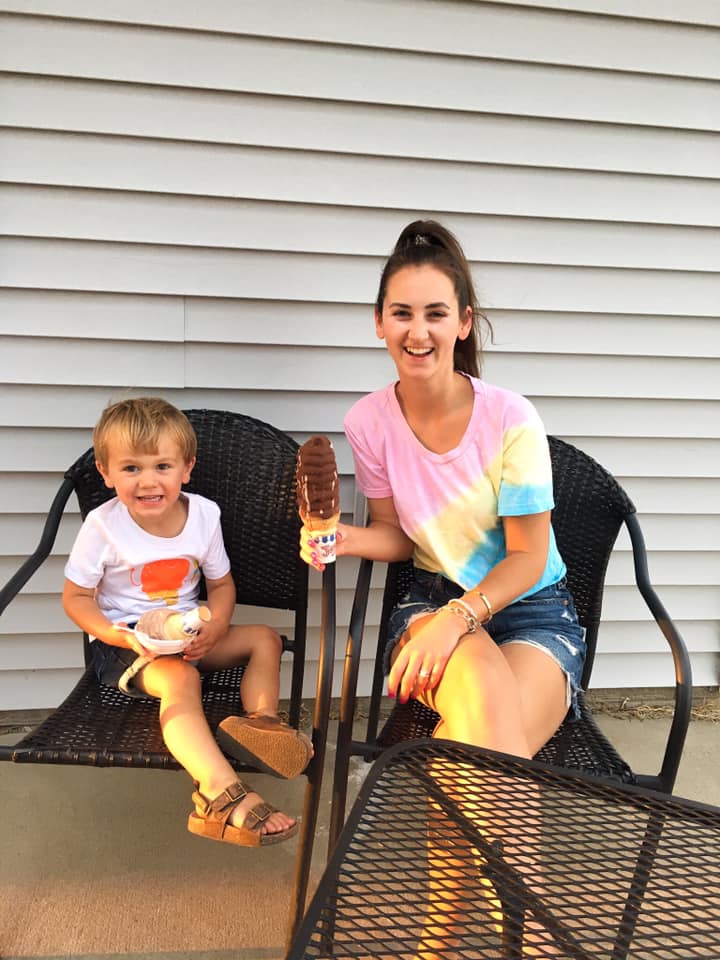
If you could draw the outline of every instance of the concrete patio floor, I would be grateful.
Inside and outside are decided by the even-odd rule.
[[[291,891],[297,840],[292,840],[260,852],[214,843],[191,836],[185,829],[191,789],[187,775],[159,771],[75,768],[3,763],[0,767],[0,785],[5,808],[0,824],[0,955],[3,959],[64,957],[103,958],[118,957],[163,960],[279,960],[284,954],[286,916]],[[678,795],[720,806],[720,724],[710,721],[692,721],[676,789]],[[639,772],[656,772],[668,723],[667,719],[644,720],[601,715],[597,719],[623,755]],[[256,775],[251,780],[270,801],[295,814],[301,810],[305,780],[288,783]],[[333,752],[331,743],[313,861],[313,886],[322,871],[327,851],[327,828]],[[356,792],[368,768],[363,762],[354,767],[352,795]],[[18,733],[2,737],[4,743],[16,742]]]

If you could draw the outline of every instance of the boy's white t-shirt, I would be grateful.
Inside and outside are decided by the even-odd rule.
[[[158,537],[144,530],[133,520],[125,506],[115,497],[88,513],[77,537],[64,570],[67,579],[82,587],[96,590],[96,600],[101,611],[110,621],[134,622],[146,611],[160,607],[188,610],[198,605],[201,572],[210,580],[219,579],[230,571],[230,563],[224,545],[220,522],[220,510],[217,504],[197,494],[183,493],[188,503],[188,514],[184,528],[178,536],[170,538]]]

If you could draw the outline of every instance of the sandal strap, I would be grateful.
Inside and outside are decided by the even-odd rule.
[[[197,789],[192,795],[198,814],[207,821],[216,822],[222,825],[222,833],[223,837],[230,816],[234,808],[247,796],[249,791],[247,786],[239,780],[231,784],[216,797],[210,800]],[[252,832],[258,832],[264,823],[278,808],[261,800],[247,811],[243,821],[242,828]]]
[[[244,715],[245,719],[252,720],[260,720],[273,725],[287,726],[287,724],[276,715],[269,715],[256,712],[251,712]]]
[[[208,819],[216,820],[222,823],[226,822],[233,810],[248,794],[248,789],[242,781],[238,780],[229,785],[217,796],[212,800],[208,798],[198,790],[192,793],[192,798],[200,814]]]
[[[272,813],[277,812],[277,808],[265,802],[260,802],[251,808],[247,813],[243,823],[244,827],[252,831],[256,830],[269,818]]]

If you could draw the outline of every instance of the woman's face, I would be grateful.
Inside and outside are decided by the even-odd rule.
[[[427,378],[434,375],[452,373],[454,347],[458,338],[464,340],[470,333],[472,326],[472,309],[468,307],[460,314],[453,282],[444,272],[431,265],[407,266],[396,272],[388,281],[382,313],[375,316],[377,337],[385,340],[389,352],[396,365],[400,377]]]

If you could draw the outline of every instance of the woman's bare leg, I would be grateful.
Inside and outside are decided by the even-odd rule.
[[[509,644],[500,651],[485,633],[464,636],[451,656],[439,685],[419,698],[442,715],[434,735],[529,758],[551,737],[565,716],[565,677],[555,662],[543,652],[526,644]],[[514,793],[522,786],[527,794],[522,824],[508,821],[501,812],[504,806],[499,797],[509,787],[502,776],[486,776],[480,792],[476,780],[464,787],[459,773],[455,800],[487,842],[502,841],[504,859],[537,886],[539,875],[537,856],[540,839],[539,791],[535,785],[512,783]],[[431,909],[418,953],[419,960],[433,960],[442,942],[438,933],[456,931],[463,912],[462,901],[477,894],[477,879],[467,890],[467,878],[463,884],[462,863],[473,862],[481,869],[485,859],[469,842],[464,857],[437,849],[439,830],[433,843],[432,829],[428,838],[431,885]],[[527,920],[522,953],[527,957],[537,956],[542,943],[546,954],[553,949],[548,934],[537,921]],[[490,879],[481,874],[480,884],[487,899],[491,919],[496,922],[502,915],[501,905]],[[476,798],[466,803],[467,796]]]

